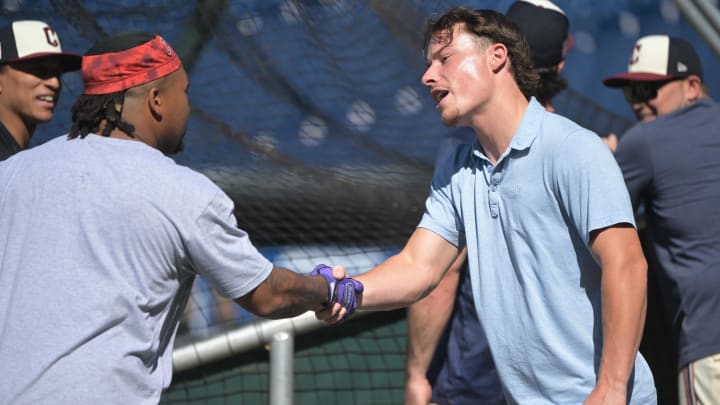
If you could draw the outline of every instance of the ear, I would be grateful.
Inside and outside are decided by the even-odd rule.
[[[702,97],[703,95],[702,86],[702,82],[700,78],[695,75],[690,75],[685,82],[685,97],[688,102],[693,102]]]
[[[507,48],[504,44],[500,43],[490,44],[487,49],[488,61],[493,72],[498,72],[504,67],[507,62],[508,58],[508,53]]]
[[[163,108],[164,106],[162,101],[160,89],[156,87],[152,87],[148,91],[146,99],[148,110],[153,118],[157,121],[161,121],[163,117]]]

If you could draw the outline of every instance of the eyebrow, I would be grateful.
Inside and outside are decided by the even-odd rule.
[[[434,52],[429,52],[426,56],[426,62],[429,66],[431,60],[433,60],[437,58],[440,53],[448,48],[452,45],[452,40],[447,43],[438,49]]]

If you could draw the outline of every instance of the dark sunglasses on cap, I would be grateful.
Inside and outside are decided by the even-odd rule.
[[[623,93],[626,100],[630,103],[639,103],[651,100],[657,97],[658,91],[661,88],[665,85],[673,81],[684,80],[684,78],[680,77],[661,81],[643,82],[637,81],[628,83],[627,85],[623,86]]]

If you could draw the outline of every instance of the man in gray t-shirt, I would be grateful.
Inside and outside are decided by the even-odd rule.
[[[253,247],[246,233],[237,228],[231,200],[208,179],[164,156],[180,149],[189,112],[187,75],[177,55],[159,35],[128,31],[99,42],[84,55],[82,72],[85,91],[73,108],[73,127],[68,137],[60,137],[0,163],[0,376],[0,403],[25,404],[51,403],[58,404],[156,404],[171,381],[173,340],[196,273],[207,277],[219,292],[259,316],[277,318],[300,314],[328,301],[343,299],[348,313],[354,310],[354,294],[337,298],[349,283],[353,292],[362,286],[350,279],[340,280],[336,291],[330,268],[315,269],[311,278],[274,266]]]

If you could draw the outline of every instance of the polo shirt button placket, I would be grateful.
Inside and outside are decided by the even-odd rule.
[[[497,188],[500,181],[500,176],[498,173],[494,173],[491,178],[492,186],[491,184],[489,200],[490,204],[490,212],[492,218],[498,218],[499,214],[499,200]]]

